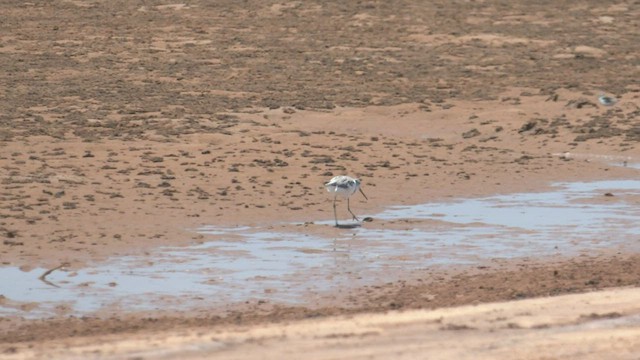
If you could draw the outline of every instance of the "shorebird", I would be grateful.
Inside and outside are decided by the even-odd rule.
[[[339,227],[336,210],[336,200],[338,196],[347,199],[347,207],[352,216],[354,221],[359,221],[355,214],[351,211],[349,203],[349,198],[358,191],[368,200],[368,199],[360,187],[361,185],[361,180],[352,178],[348,176],[341,175],[333,177],[329,182],[324,184],[324,185],[328,192],[332,193],[334,197],[333,205],[336,227]]]
[[[611,106],[615,104],[617,101],[618,100],[612,97],[606,96],[604,94],[600,94],[598,98],[599,102],[603,105],[607,106]]]

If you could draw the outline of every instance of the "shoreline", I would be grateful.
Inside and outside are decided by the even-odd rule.
[[[23,348],[30,347],[30,343],[71,340],[79,334],[88,338],[109,335],[152,333],[166,328],[181,329],[207,328],[213,331],[231,326],[250,326],[270,324],[284,324],[309,318],[325,318],[333,316],[420,309],[442,309],[462,306],[572,294],[590,293],[613,288],[640,286],[640,254],[601,253],[591,256],[567,257],[552,257],[540,260],[535,259],[493,260],[487,265],[411,271],[406,279],[375,285],[365,286],[343,296],[323,302],[319,306],[307,304],[293,305],[254,301],[228,306],[222,312],[206,306],[184,311],[144,311],[123,313],[115,308],[113,313],[76,316],[69,316],[29,320],[6,316],[0,324],[0,348],[7,349],[16,346]]]

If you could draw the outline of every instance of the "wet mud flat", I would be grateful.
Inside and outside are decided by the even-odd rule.
[[[219,314],[211,309],[198,311],[159,311],[131,313],[119,311],[103,316],[74,316],[26,320],[3,316],[0,344],[4,354],[20,353],[44,341],[52,341],[51,346],[57,346],[57,341],[70,344],[85,338],[90,342],[92,336],[120,336],[117,334],[152,334],[170,329],[177,331],[195,331],[211,329],[231,329],[238,326],[252,326],[262,324],[282,324],[305,319],[374,312],[386,312],[391,310],[434,309],[501,301],[509,301],[540,297],[589,292],[615,287],[640,286],[640,256],[625,254],[591,254],[569,259],[548,260],[541,262],[531,259],[513,262],[493,261],[488,265],[451,272],[432,269],[408,280],[401,280],[380,285],[366,286],[342,299],[338,305],[320,307],[275,305],[257,301],[248,302]],[[616,309],[612,306],[610,313],[615,314]]]
[[[188,311],[205,306],[213,308],[246,301],[291,306],[323,306],[321,298],[351,293],[363,287],[409,279],[408,273],[430,269],[449,269],[459,267],[484,267],[495,261],[509,261],[515,259],[531,259],[538,260],[598,255],[606,252],[616,254],[640,252],[640,212],[635,201],[640,195],[640,180],[612,180],[595,182],[557,183],[548,192],[522,193],[410,206],[397,206],[373,215],[374,222],[352,223],[353,228],[327,232],[331,221],[299,224],[276,224],[262,228],[245,226],[230,228],[206,226],[192,230],[205,236],[199,244],[186,247],[165,247],[137,256],[115,258],[80,269],[33,269],[27,272],[15,267],[0,267],[3,280],[0,291],[9,307],[0,306],[3,314],[39,318],[63,314],[77,316],[88,315],[113,307],[128,311]]]

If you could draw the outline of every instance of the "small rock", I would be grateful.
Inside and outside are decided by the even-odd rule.
[[[23,242],[8,240],[4,240],[3,243],[4,245],[13,246],[23,246],[24,244]]]
[[[599,58],[605,55],[608,53],[604,50],[597,48],[584,45],[579,45],[574,48],[574,53],[587,57]]]
[[[538,122],[531,120],[533,121],[529,121],[522,126],[518,131],[518,133],[522,133],[530,130],[536,127],[537,123]]]
[[[75,202],[64,202],[63,204],[63,208],[68,210],[69,209],[76,209],[77,205],[77,203]]]
[[[588,106],[590,107],[597,108],[597,105],[593,102],[588,99],[582,97],[577,99],[568,101],[565,106],[566,107],[572,108],[581,109]]]
[[[465,139],[474,137],[480,135],[480,132],[476,129],[475,128],[463,133],[462,136]]]

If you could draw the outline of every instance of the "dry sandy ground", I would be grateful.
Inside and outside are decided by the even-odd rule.
[[[5,356],[7,360],[14,359],[54,358],[60,359],[123,358],[148,359],[273,359],[294,358],[317,359],[413,359],[417,358],[440,359],[636,359],[640,351],[640,288],[618,288],[610,290],[577,295],[570,295],[433,310],[419,310],[342,316],[280,324],[250,326],[230,326],[224,329],[210,330],[206,329],[167,331],[126,337],[108,336],[71,340],[64,343],[40,343],[20,353]]]
[[[286,221],[309,222],[332,219],[331,204],[321,185],[333,175],[344,174],[361,177],[371,201],[355,203],[360,213],[374,213],[388,206],[541,189],[550,182],[637,177],[637,170],[619,165],[640,160],[640,94],[638,61],[639,5],[633,1],[538,4],[527,3],[424,1],[340,3],[310,2],[191,2],[183,4],[123,1],[83,1],[25,2],[3,1],[0,43],[0,178],[0,261],[3,266],[53,268],[63,264],[72,269],[117,255],[140,254],[163,245],[190,245],[203,239],[185,230],[204,224],[252,225]],[[361,301],[349,305],[299,309],[274,306],[266,310],[250,305],[223,316],[183,314],[129,314],[124,311],[106,318],[0,319],[1,356],[26,357],[109,339],[116,344],[135,333],[141,347],[149,347],[154,338],[174,337],[177,347],[222,331],[250,357],[289,341],[309,355],[313,335],[296,329],[310,324],[273,325],[288,334],[285,339],[267,338],[262,352],[256,344],[224,327],[399,308],[434,308],[578,292],[617,286],[637,286],[638,262],[636,255],[601,252],[588,259],[522,259],[503,266],[482,268],[479,274],[429,276],[424,284],[400,282],[380,285],[375,292],[353,288]],[[566,333],[605,336],[587,326],[602,316],[624,319],[638,310],[625,304],[638,293],[630,288],[613,297],[607,293],[586,295],[578,300],[555,298],[509,304],[402,314],[361,315],[367,331],[318,335],[329,349],[339,343],[354,349],[353,357],[383,351],[375,344],[412,334],[415,326],[471,351],[482,347],[488,356],[507,356],[519,348],[523,358],[539,358],[522,339],[551,342],[549,358],[612,351],[638,351],[637,341],[621,341],[634,331],[633,325],[603,322],[621,340],[583,349]],[[490,326],[491,318],[470,322],[493,306],[504,309],[507,319]],[[412,346],[429,338],[405,337],[396,344],[407,344],[407,358],[424,349]],[[617,96],[621,101],[609,108],[597,102],[600,91]],[[496,342],[493,350],[481,344],[496,331],[513,341]],[[456,313],[470,316],[462,322],[439,323],[428,320],[439,316],[456,319]],[[607,310],[586,305],[592,295],[609,302]],[[330,235],[342,229],[317,225],[311,230]],[[554,318],[540,308],[548,300],[550,309],[568,317]],[[613,196],[602,199],[603,203],[638,199]],[[540,316],[526,323],[521,315],[530,312]],[[426,292],[439,294],[434,302],[420,296]],[[156,333],[174,327],[180,327],[180,334]],[[402,226],[374,220],[371,226]],[[193,327],[202,335],[181,335]],[[120,350],[103,348],[98,355]],[[321,324],[344,320],[320,319]],[[144,352],[143,357],[165,356]],[[0,305],[12,302],[0,296]]]

